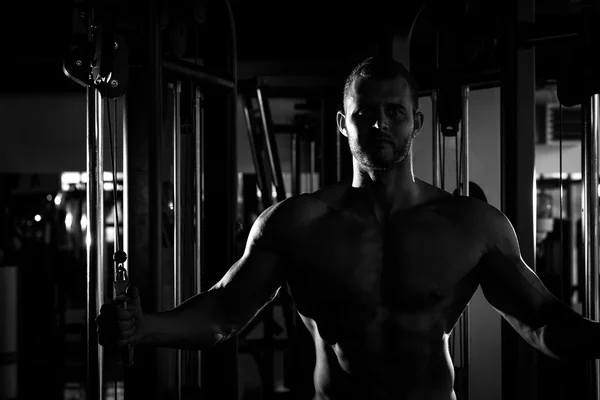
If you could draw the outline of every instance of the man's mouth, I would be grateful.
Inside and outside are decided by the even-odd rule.
[[[381,137],[377,137],[373,140],[377,143],[385,143],[394,144],[394,143],[393,139],[388,137],[380,136]]]

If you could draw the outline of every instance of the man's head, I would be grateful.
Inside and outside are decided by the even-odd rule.
[[[399,76],[404,78],[410,89],[410,97],[414,109],[419,110],[419,99],[418,94],[419,90],[418,83],[409,71],[405,68],[403,64],[389,57],[373,56],[366,59],[356,65],[345,81],[343,97],[344,109],[346,108],[346,102],[353,88],[355,82],[365,79],[380,79],[378,80],[392,79]]]
[[[423,116],[418,107],[418,86],[415,80],[402,64],[390,58],[380,57],[370,57],[356,66],[348,77],[344,89],[344,110],[337,113],[338,130],[348,138],[351,152],[356,161],[362,166],[376,170],[390,169],[407,158],[412,146],[412,141],[422,129]]]

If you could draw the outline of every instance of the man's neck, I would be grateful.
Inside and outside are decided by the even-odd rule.
[[[378,217],[384,217],[395,211],[412,207],[418,202],[419,188],[413,173],[411,160],[408,158],[400,163],[394,168],[387,170],[371,170],[358,165],[355,163],[352,183],[352,187],[358,189],[367,195],[373,201],[374,211]]]

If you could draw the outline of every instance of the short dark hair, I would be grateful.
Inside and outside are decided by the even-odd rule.
[[[390,57],[378,56],[371,56],[361,62],[354,68],[345,81],[343,97],[344,104],[351,91],[354,82],[361,79],[392,79],[400,76],[405,79],[409,87],[412,104],[415,110],[419,108],[419,89],[417,81],[411,73],[407,70],[403,64]]]

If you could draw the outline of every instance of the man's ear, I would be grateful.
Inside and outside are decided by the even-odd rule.
[[[342,111],[338,111],[336,116],[337,126],[340,133],[346,137],[349,135],[347,135],[346,122],[346,118]]]
[[[413,129],[413,133],[412,134],[413,138],[417,136],[421,131],[423,127],[424,116],[422,112],[418,110],[414,113]]]

